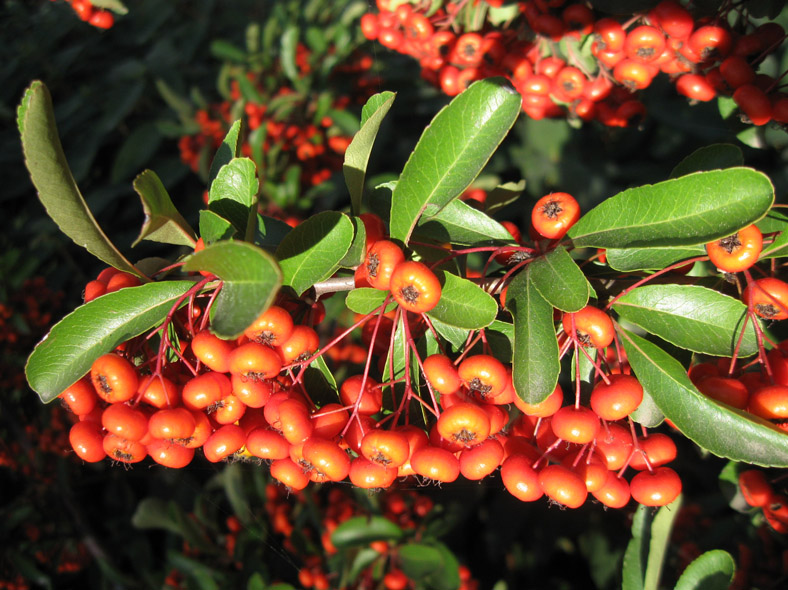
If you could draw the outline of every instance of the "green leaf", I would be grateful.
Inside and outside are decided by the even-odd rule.
[[[604,201],[581,218],[568,232],[576,247],[620,248],[689,246],[706,243],[730,235],[763,217],[774,202],[774,189],[768,176],[748,168],[731,168],[724,170],[699,172],[655,184],[628,189]]]
[[[282,274],[275,260],[269,253],[250,243],[231,241],[221,241],[211,245],[187,258],[183,268],[187,271],[206,271],[214,274],[223,280],[223,285],[211,309],[211,326],[216,335],[225,339],[237,338],[261,314],[271,305],[282,283]]]
[[[206,246],[220,240],[226,240],[235,236],[237,232],[230,222],[217,214],[207,209],[204,209],[199,212],[199,226],[200,234]]]
[[[346,581],[352,585],[357,579],[361,572],[373,564],[380,556],[377,550],[367,547],[359,550],[354,557],[348,573]]]
[[[212,161],[208,178],[208,185],[210,186],[216,178],[220,169],[231,162],[234,158],[240,158],[242,145],[241,134],[242,121],[239,119],[234,122],[228,131],[217,151]]]
[[[788,467],[788,436],[774,425],[743,411],[737,410],[716,401],[700,393],[690,381],[685,370],[678,361],[654,344],[625,330],[620,330],[627,356],[637,377],[666,417],[671,420],[680,431],[702,448],[720,457],[765,466]]]
[[[243,49],[228,41],[221,39],[216,39],[211,42],[209,47],[211,55],[223,61],[233,61],[241,63],[245,63],[248,58],[247,52]]]
[[[675,178],[696,172],[744,166],[744,160],[742,151],[738,146],[731,144],[713,144],[699,148],[679,163],[670,174],[670,178]]]
[[[458,590],[461,585],[461,580],[459,574],[459,569],[460,565],[456,557],[446,545],[435,541],[432,546],[438,550],[442,558],[443,566],[429,574],[425,581],[427,585],[435,590]]]
[[[474,208],[461,200],[454,200],[433,217],[420,219],[412,235],[422,238],[428,238],[439,244],[447,243],[466,246],[475,246],[515,244],[514,240],[505,227],[485,213]]]
[[[249,226],[256,216],[255,210],[259,185],[256,174],[256,166],[250,158],[233,158],[230,162],[221,167],[210,187],[208,205],[210,210],[231,222],[236,231],[242,236],[247,236]]]
[[[344,257],[339,263],[339,266],[343,268],[354,269],[364,261],[366,254],[366,230],[363,222],[360,217],[350,217],[354,227],[354,236],[350,247]]]
[[[167,191],[158,176],[152,170],[146,170],[136,177],[133,183],[134,188],[141,198],[145,219],[139,236],[132,245],[135,246],[143,239],[170,244],[193,247],[195,240],[194,231],[174,206]]]
[[[103,354],[110,352],[120,344],[160,324],[179,299],[195,284],[190,281],[167,281],[126,288],[102,296],[76,309],[55,325],[44,339],[38,344],[28,360],[25,369],[28,382],[44,403],[48,403],[88,372],[94,360]]]
[[[361,211],[362,202],[367,166],[373,145],[382,121],[392,106],[396,94],[389,91],[372,96],[362,109],[362,123],[361,127],[352,140],[345,153],[343,168],[344,177],[350,194],[352,211],[358,215]]]
[[[284,237],[276,251],[276,255],[279,260],[283,275],[283,284],[291,286],[299,296],[314,284],[331,276],[336,270],[352,244],[354,233],[353,224],[348,216],[334,211],[325,211],[312,216],[301,223]]]
[[[298,27],[294,24],[290,24],[281,35],[281,43],[280,62],[282,69],[287,77],[298,89],[302,84],[296,62],[296,51],[299,35]]]
[[[733,580],[736,567],[733,557],[726,551],[717,549],[705,552],[688,565],[677,582],[673,590],[727,590]]]
[[[518,199],[524,190],[526,185],[526,180],[521,180],[516,183],[512,182],[508,182],[498,186],[488,193],[485,202],[485,212],[489,215],[502,208],[512,203]]]
[[[220,577],[219,572],[202,562],[188,557],[181,553],[174,550],[167,551],[167,561],[169,565],[194,582],[194,584],[189,584],[190,589],[195,587],[201,590],[219,590],[224,586],[217,582],[215,578]]]
[[[254,243],[259,246],[274,253],[285,237],[292,231],[292,227],[283,221],[272,217],[263,216],[258,214],[257,219],[257,229],[255,233]]]
[[[610,267],[618,271],[627,272],[642,270],[659,270],[679,261],[694,257],[706,255],[704,246],[688,246],[677,248],[631,248],[621,249],[613,248],[606,250],[607,261]]]
[[[664,420],[665,416],[654,401],[649,392],[644,389],[643,398],[637,409],[633,411],[630,415],[633,421],[648,428],[654,428],[660,425]]]
[[[762,233],[770,233],[779,232],[771,243],[764,246],[760,259],[770,258],[774,258],[786,255],[786,248],[788,248],[788,219],[777,210],[773,209],[757,224]]]
[[[558,245],[554,250],[533,260],[528,266],[530,279],[534,286],[549,304],[565,312],[576,312],[586,306],[591,292],[591,287],[582,271],[563,246]]]
[[[440,336],[447,340],[457,351],[463,348],[468,339],[469,334],[469,330],[446,324],[435,318],[431,318],[433,326]]]
[[[485,335],[492,351],[492,355],[505,364],[511,364],[513,357],[514,325],[510,323],[498,320],[495,320],[489,327],[485,328]]]
[[[397,554],[400,560],[401,567],[403,571],[410,579],[419,580],[428,576],[437,570],[441,569],[443,565],[443,556],[439,550],[426,544],[420,543],[408,543],[398,547]]]
[[[91,0],[91,4],[95,7],[110,10],[118,14],[123,15],[127,14],[128,10],[121,0]]]
[[[498,310],[498,306],[494,298],[473,282],[445,271],[441,271],[437,273],[442,285],[441,296],[437,304],[427,315],[431,318],[435,318],[446,324],[465,329],[479,329],[490,325],[496,317]]]
[[[544,401],[555,389],[560,371],[559,352],[553,319],[553,307],[542,297],[529,278],[531,265],[517,275],[508,286],[506,304],[514,319],[513,384],[518,396],[530,405]]]
[[[348,547],[363,546],[377,540],[390,541],[397,541],[404,536],[403,530],[391,521],[381,516],[373,515],[369,517],[361,516],[353,517],[341,523],[331,534],[332,545],[340,549]]]
[[[183,509],[174,500],[167,501],[154,497],[148,497],[142,499],[138,504],[131,518],[131,523],[135,528],[142,529],[165,530],[182,537],[193,546],[205,550],[211,550],[212,546],[194,521],[184,513]]]
[[[680,494],[672,503],[659,509],[651,524],[648,556],[644,580],[644,590],[658,590],[661,574],[673,524],[679,512],[682,502],[682,497]]]
[[[26,165],[41,202],[50,217],[64,233],[76,243],[107,264],[121,270],[142,276],[141,272],[118,251],[98,225],[79,190],[69,167],[59,138],[50,94],[46,86],[41,81],[34,81],[26,91],[17,111],[17,118]]]
[[[646,285],[635,289],[618,299],[613,308],[623,318],[679,347],[699,353],[717,356],[732,356],[741,333],[742,325],[747,313],[747,306],[740,301],[714,290],[698,285],[665,284],[661,285]],[[758,344],[756,333],[750,321],[741,341],[739,353],[742,358],[758,353]]]
[[[371,288],[356,288],[348,293],[345,300],[345,304],[351,311],[361,314],[366,314],[370,313],[382,305],[389,292]],[[396,306],[396,302],[392,302],[385,310],[389,311]]]
[[[648,546],[650,538],[651,523],[653,518],[653,514],[648,507],[639,504],[633,516],[632,531],[632,537],[628,544],[624,555],[622,573],[622,590],[643,590],[648,553]]]
[[[474,83],[437,114],[424,132],[405,165],[393,194],[390,221],[390,235],[407,243],[416,224],[422,215],[432,216],[463,192],[478,174],[511,128],[521,109],[520,95],[503,78],[488,78]]]

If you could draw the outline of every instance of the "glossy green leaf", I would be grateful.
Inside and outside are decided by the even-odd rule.
[[[497,315],[498,307],[496,300],[473,282],[448,272],[443,271],[436,273],[442,285],[441,296],[437,304],[427,315],[432,318],[436,318],[446,324],[465,329],[479,329],[490,325]]]
[[[773,209],[757,224],[762,233],[768,233],[781,232],[775,236],[772,242],[764,245],[760,259],[780,257],[785,256],[788,251],[788,218],[777,210]]]
[[[346,579],[347,583],[352,584],[356,581],[362,572],[380,558],[380,553],[376,550],[370,547],[369,547],[359,549],[350,565],[350,567]]]
[[[528,403],[535,404],[544,401],[555,388],[560,371],[559,352],[553,319],[553,308],[540,294],[529,277],[530,270],[527,266],[524,271],[518,274],[509,285],[506,301],[507,308],[511,311],[514,321],[513,380],[514,387],[519,397]]]
[[[748,168],[730,168],[725,170],[699,172],[655,184],[628,189],[606,200],[583,216],[568,232],[576,247],[628,248],[689,246],[706,243],[729,235],[763,217],[774,202],[774,189],[768,176]]]
[[[209,187],[217,176],[220,169],[224,166],[230,163],[233,159],[241,157],[242,137],[241,138],[242,121],[239,119],[234,122],[226,134],[213,159],[211,165],[208,178]]]
[[[378,338],[383,338],[383,343],[386,348],[385,359],[386,357],[383,373],[383,381],[390,381],[399,379],[405,374],[406,356],[406,340],[403,320],[401,316],[395,327],[393,342],[389,336],[382,336],[379,330]],[[376,322],[375,317],[369,321]],[[391,341],[391,349],[388,348]]]
[[[670,174],[670,178],[675,178],[696,172],[736,167],[744,165],[744,159],[742,151],[738,146],[731,144],[713,144],[701,147],[688,156],[677,165]]]
[[[396,94],[388,91],[383,93],[374,95],[368,100],[362,111],[362,125],[347,148],[344,159],[343,170],[346,184],[350,194],[352,211],[356,214],[361,213],[362,200],[365,183],[367,166],[374,142],[382,122],[392,105]]]
[[[765,466],[788,467],[788,436],[774,425],[743,411],[734,409],[707,397],[698,391],[688,378],[686,370],[679,362],[653,343],[625,330],[620,330],[627,356],[636,375],[662,412],[685,435],[701,447],[720,457]]]
[[[740,336],[743,323],[748,308],[740,301],[714,290],[698,285],[665,284],[661,285],[645,285],[637,288],[618,299],[613,308],[623,318],[677,346],[694,352],[718,356],[732,356]],[[757,335],[750,321],[740,344],[739,354],[742,358],[758,353]]]
[[[733,558],[727,551],[716,549],[704,553],[690,563],[684,571],[677,582],[673,590],[727,590],[733,580],[736,568],[736,564]]]
[[[488,193],[484,204],[485,212],[489,215],[516,201],[525,189],[526,183],[525,179],[518,182],[508,182],[498,186]]]
[[[653,514],[649,507],[639,504],[634,513],[632,521],[632,535],[624,554],[622,572],[622,590],[643,590],[644,586],[645,574],[648,557],[648,552]]]
[[[478,174],[511,128],[521,109],[520,95],[503,78],[490,78],[475,82],[438,113],[424,132],[404,167],[392,197],[390,221],[390,235],[407,243],[416,224],[422,215],[432,216],[463,192]]]
[[[199,227],[200,235],[207,246],[219,240],[226,240],[235,236],[237,232],[230,222],[217,214],[207,209],[204,209],[199,212]]]
[[[492,324],[485,329],[485,335],[490,346],[493,354],[497,359],[506,364],[511,364],[513,357],[514,325],[510,323],[499,320],[495,320]]]
[[[398,547],[397,552],[403,572],[410,578],[415,580],[419,580],[428,576],[437,570],[441,569],[443,565],[443,556],[439,550],[426,544],[420,543],[408,543]]]
[[[211,326],[216,335],[225,339],[237,338],[264,311],[271,305],[282,283],[282,274],[275,260],[269,253],[250,243],[231,241],[221,241],[211,245],[187,258],[184,265],[186,271],[208,271],[222,279],[223,285],[211,309]]]
[[[152,170],[146,170],[136,177],[133,184],[135,190],[141,198],[145,218],[141,233],[132,245],[136,245],[143,239],[170,244],[193,247],[195,239],[194,231],[174,206],[166,189],[157,175]]]
[[[607,261],[610,267],[618,271],[627,272],[642,270],[659,270],[679,261],[707,254],[705,248],[701,246],[688,246],[679,248],[633,248],[621,249],[611,248],[606,251]]]
[[[44,403],[48,403],[88,372],[94,360],[103,354],[110,352],[122,343],[160,324],[172,308],[194,283],[190,281],[166,281],[125,288],[102,296],[77,308],[54,326],[29,357],[25,370],[29,385],[40,397]]]
[[[665,417],[647,390],[644,389],[643,398],[637,409],[630,414],[630,418],[635,422],[649,428],[654,428],[658,426],[663,422]]]
[[[442,558],[442,566],[428,575],[425,581],[428,587],[437,590],[458,590],[461,585],[459,570],[460,565],[455,554],[444,544],[439,542],[435,542],[431,544],[440,554]]]
[[[372,542],[380,540],[387,541],[397,541],[404,536],[403,530],[393,522],[381,516],[374,515],[369,517],[359,516],[353,517],[341,523],[331,534],[332,545],[340,549],[348,547],[367,545]]]
[[[678,515],[682,502],[681,493],[675,500],[668,505],[660,508],[654,517],[650,529],[650,537],[648,555],[644,580],[644,590],[659,590],[659,583],[674,521]]]
[[[235,158],[220,168],[209,190],[209,196],[208,205],[210,210],[231,222],[239,235],[246,236],[249,232],[249,224],[255,222],[257,197],[259,186],[254,162],[248,158]]]
[[[576,312],[586,306],[591,292],[590,286],[582,271],[563,246],[558,245],[554,250],[533,260],[528,266],[530,279],[534,286],[549,304],[565,312]]]
[[[366,254],[366,230],[362,219],[358,217],[349,217],[354,227],[354,234],[352,243],[344,257],[339,263],[340,268],[354,269],[364,261]]]
[[[337,269],[341,260],[345,257],[352,243],[354,235],[354,226],[348,216],[334,211],[325,211],[312,216],[301,223],[284,237],[276,251],[283,274],[283,284],[292,286],[298,296],[318,282],[330,277]]]
[[[275,218],[257,214],[257,228],[254,239],[255,244],[271,252],[275,252],[285,236],[291,232],[292,227],[283,221]]]
[[[68,164],[59,138],[50,94],[46,86],[41,81],[34,81],[26,91],[17,111],[17,119],[26,165],[41,202],[50,217],[64,233],[76,243],[107,264],[121,270],[142,276],[141,272],[119,252],[96,222],[77,186]]]
[[[446,324],[435,318],[431,318],[433,326],[440,336],[446,340],[457,350],[462,349],[468,340],[469,330]]]
[[[427,218],[422,217],[414,231],[413,235],[420,238],[428,238],[437,243],[448,243],[465,246],[474,246],[516,244],[505,227],[485,213],[474,208],[461,200],[454,200],[434,216]]]
[[[345,300],[345,304],[351,311],[361,314],[366,314],[370,313],[382,305],[390,292],[371,288],[356,288],[348,293]],[[388,312],[396,306],[396,302],[392,302],[385,308]]]
[[[297,26],[293,24],[287,27],[281,35],[281,42],[280,63],[283,71],[293,84],[297,86],[301,86],[300,76],[296,62],[296,52],[299,36],[299,31]]]

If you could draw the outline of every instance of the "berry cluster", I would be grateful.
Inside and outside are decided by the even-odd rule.
[[[607,126],[623,127],[646,116],[646,109],[635,93],[648,87],[659,73],[667,74],[679,93],[694,101],[708,101],[718,96],[731,96],[745,118],[754,125],[763,125],[772,120],[784,125],[788,120],[788,98],[779,89],[779,80],[758,71],[760,63],[780,46],[786,35],[779,23],[752,24],[744,7],[728,6],[715,18],[697,18],[677,0],[664,0],[646,13],[638,14],[624,23],[610,17],[597,15],[586,3],[557,0],[530,0],[508,7],[504,24],[495,16],[502,2],[445,2],[435,11],[435,2],[424,9],[415,4],[377,0],[378,13],[365,14],[360,24],[365,37],[420,61],[423,76],[453,97],[477,79],[494,76],[507,76],[523,97],[523,111],[532,118],[565,117],[586,121],[595,120]],[[479,23],[485,13],[480,5],[487,4],[488,21]]]
[[[66,0],[80,19],[99,29],[109,29],[115,24],[115,18],[113,13],[107,10],[94,6],[90,0]]]
[[[88,463],[109,458],[135,464],[147,456],[167,467],[184,467],[191,462],[198,447],[210,462],[241,459],[270,462],[271,476],[293,490],[303,490],[310,482],[345,481],[364,489],[388,488],[399,478],[414,476],[424,480],[447,483],[458,479],[481,480],[500,468],[504,486],[519,499],[529,502],[545,496],[565,506],[580,507],[590,493],[606,506],[624,507],[630,498],[653,507],[671,502],[681,490],[681,480],[667,464],[677,455],[674,443],[666,435],[638,433],[628,417],[640,404],[644,391],[618,352],[597,362],[586,349],[612,350],[616,330],[608,313],[591,305],[575,313],[561,314],[558,341],[562,354],[586,355],[596,368],[588,407],[581,404],[579,375],[574,401],[566,406],[560,386],[540,405],[525,404],[514,391],[511,366],[492,355],[482,337],[482,350],[473,349],[482,333],[457,356],[444,350],[425,356],[415,343],[427,330],[438,336],[427,314],[441,302],[442,284],[429,265],[413,259],[387,235],[385,224],[375,214],[362,214],[366,235],[366,254],[353,279],[354,286],[382,292],[383,302],[321,348],[316,326],[325,315],[320,302],[312,304],[282,295],[236,341],[222,340],[205,329],[211,297],[195,294],[214,277],[209,274],[193,288],[189,307],[173,313],[158,332],[161,344],[155,354],[147,351],[147,339],[136,339],[94,361],[90,373],[60,395],[79,419],[69,434],[75,452]],[[552,193],[534,205],[529,246],[485,247],[490,258],[513,266],[498,282],[503,285],[536,254],[554,247],[579,217],[578,202],[568,193]],[[304,381],[304,368],[360,329],[365,355],[362,372],[343,379],[334,399],[314,400]],[[391,377],[396,335],[401,329],[407,350],[405,373],[417,372],[418,383]],[[638,471],[629,482],[622,476],[629,467]],[[99,285],[115,280],[116,275],[97,279]],[[449,258],[470,252],[446,252]]]
[[[748,469],[740,472],[738,481],[741,492],[747,504],[752,507],[761,509],[766,520],[773,530],[783,534],[788,533],[788,496],[776,492],[772,484],[767,478],[765,473],[758,469]]]

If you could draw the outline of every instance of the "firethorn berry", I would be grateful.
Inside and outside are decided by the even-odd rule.
[[[461,453],[459,458],[460,462],[460,473],[467,479],[476,481],[480,480],[489,475],[500,466],[504,455],[504,447],[496,438],[489,438],[475,446],[464,449]]]
[[[365,230],[365,239],[366,251],[368,251],[375,242],[385,237],[387,233],[384,221],[377,215],[373,213],[362,213],[359,217],[363,222]]]
[[[113,353],[109,353],[101,356],[93,362],[90,373],[92,382],[97,393],[104,401],[111,403],[127,401],[136,395],[139,381],[137,371],[130,361]]]
[[[706,77],[698,74],[685,74],[676,79],[676,90],[682,95],[690,99],[705,102],[712,100],[717,96],[717,92],[714,87],[710,84]]]
[[[129,440],[111,433],[107,433],[102,442],[105,453],[113,460],[125,463],[137,463],[142,461],[147,455],[147,451],[145,446],[141,442]]]
[[[424,359],[422,364],[425,378],[434,390],[443,395],[448,395],[452,394],[461,388],[462,382],[457,370],[452,361],[446,356],[442,354],[433,354]]]
[[[539,403],[535,404],[530,404],[523,401],[518,395],[513,400],[516,407],[522,411],[526,415],[538,417],[546,417],[551,416],[560,409],[563,404],[563,391],[558,383],[554,390],[546,399]]]
[[[755,507],[765,507],[769,505],[775,493],[764,472],[757,469],[749,469],[741,472],[738,478],[738,482],[743,496],[748,505]]]
[[[736,408],[743,409],[747,407],[749,397],[749,393],[747,388],[739,379],[712,375],[699,380],[696,386],[701,392],[711,398]]]
[[[297,399],[287,399],[279,404],[279,419],[280,429],[285,439],[292,444],[296,444],[302,442],[311,436],[314,428],[314,425],[310,418],[309,411],[305,404]]]
[[[409,586],[410,581],[406,574],[401,570],[396,568],[392,568],[383,576],[383,585],[386,590],[405,590]]]
[[[272,460],[281,459],[289,457],[290,443],[279,433],[266,427],[259,427],[250,431],[247,435],[245,446],[248,451],[255,456],[267,460]]]
[[[69,441],[76,454],[83,460],[90,463],[99,462],[107,456],[103,446],[104,434],[102,430],[101,424],[91,421],[81,421],[76,423],[70,428],[69,435]]]
[[[780,320],[788,318],[788,284],[776,278],[767,277],[756,280],[745,288],[742,294],[742,300],[745,304],[750,305],[758,316],[770,320]],[[752,295],[752,301],[749,300]]]
[[[596,446],[596,450],[600,452],[605,459],[608,469],[612,471],[617,470],[623,467],[630,456],[633,444],[632,435],[630,431],[622,425],[615,423],[610,423],[606,425],[607,430],[602,430],[599,434],[595,442]]]
[[[490,434],[490,420],[486,412],[476,404],[470,403],[458,403],[443,411],[437,421],[437,430],[441,437],[445,439],[467,447],[477,445],[484,441]]]
[[[754,125],[760,126],[765,124],[772,120],[773,116],[772,104],[770,99],[763,90],[754,84],[744,84],[736,89],[733,94],[733,99],[743,113],[750,121]]]
[[[641,471],[630,480],[630,491],[633,499],[641,504],[648,506],[663,506],[671,503],[679,494],[682,488],[681,480],[676,472],[668,467],[662,466],[650,471]]]
[[[665,49],[666,43],[665,37],[657,28],[647,25],[641,25],[629,31],[625,39],[624,50],[628,57],[643,62],[651,62],[659,58]]]
[[[195,451],[193,448],[188,448],[176,443],[173,443],[162,439],[154,441],[146,446],[147,453],[154,461],[166,467],[173,468],[184,468],[192,461]]]
[[[646,88],[650,85],[653,79],[658,72],[655,66],[634,59],[626,58],[616,63],[613,69],[613,77],[621,84],[631,92]]]
[[[141,380],[138,389],[138,400],[143,401],[149,405],[159,409],[177,406],[181,400],[181,388],[169,378],[159,375],[151,375]]]
[[[316,331],[312,327],[301,325],[296,325],[288,339],[276,348],[284,364],[288,365],[295,362],[302,362],[306,360],[318,350],[319,346],[319,337]]]
[[[195,427],[194,431],[190,437],[184,440],[178,441],[188,448],[200,448],[206,442],[213,432],[213,426],[205,413],[199,410],[190,411],[195,421]]]
[[[532,466],[533,461],[522,455],[516,454],[512,454],[504,460],[501,466],[501,476],[504,486],[508,492],[518,499],[525,502],[535,501],[542,497],[544,492],[539,481],[539,474]]]
[[[581,451],[580,453],[568,455],[562,460],[562,464],[571,469],[581,477],[585,482],[588,492],[592,493],[600,489],[606,484],[609,473],[604,461],[598,454],[591,454],[590,457],[584,457]]]
[[[328,480],[336,482],[341,481],[348,476],[350,468],[351,460],[348,454],[338,445],[331,440],[317,437],[310,437],[304,442],[303,449],[303,456],[310,466],[320,474],[326,477]]]
[[[623,50],[627,35],[621,24],[617,21],[611,18],[602,18],[595,23],[594,30],[596,38],[595,45],[601,49],[608,52],[615,52]]]
[[[590,399],[590,405],[593,411],[603,420],[614,421],[622,419],[628,416],[639,406],[643,398],[643,389],[638,380],[633,376],[624,374],[609,375],[609,384],[601,380],[593,389]]]
[[[435,274],[425,264],[415,261],[405,261],[398,265],[394,270],[391,276],[390,289],[392,296],[403,309],[415,313],[425,313],[433,309],[439,302],[442,290],[440,282]]]
[[[243,430],[240,426],[233,424],[226,424],[215,430],[205,442],[203,445],[203,451],[206,458],[213,463],[218,462],[234,454],[242,448],[246,440],[246,436]]]
[[[561,239],[580,217],[580,208],[578,203],[572,195],[564,192],[556,192],[544,196],[537,201],[532,210],[531,217],[532,226],[543,238],[554,239]]]
[[[313,423],[313,435],[325,438],[332,438],[342,432],[349,419],[349,413],[343,409],[342,405],[335,403],[330,403],[323,406],[311,414],[310,418]]]
[[[304,489],[308,484],[310,480],[301,467],[295,463],[289,457],[285,458],[273,460],[270,466],[270,473],[272,477],[294,491],[298,491]]]
[[[761,388],[752,393],[749,398],[748,411],[751,413],[766,419],[775,419],[782,420],[788,418],[788,386],[780,385],[770,385]]]
[[[61,393],[59,397],[68,408],[71,411],[78,416],[87,415],[95,408],[98,401],[98,397],[94,388],[91,382],[87,377],[83,377]]]
[[[482,400],[491,400],[504,392],[509,382],[510,378],[503,363],[491,355],[480,354],[466,357],[460,364],[458,368],[458,374],[460,378],[466,385],[472,394]]]
[[[251,340],[259,343],[263,343],[272,346],[279,346],[289,338],[294,328],[294,322],[288,311],[278,305],[273,305],[265,311],[244,331],[244,335]]]
[[[392,468],[388,468],[380,464],[370,461],[365,456],[358,456],[351,461],[349,476],[351,483],[357,487],[364,489],[384,489],[390,487],[394,482],[397,476],[397,469]]]
[[[107,284],[98,280],[91,280],[86,285],[83,294],[83,301],[87,303],[103,295],[107,292]]]
[[[361,446],[360,450],[362,455],[372,462],[381,464],[385,467],[394,468],[404,464],[408,460],[410,453],[408,439],[402,431],[396,430],[384,430],[377,429],[367,432],[361,442]]]
[[[241,375],[231,374],[231,381],[232,393],[245,405],[251,408],[260,408],[264,406],[270,398],[274,390],[274,385],[268,381],[260,381],[248,378]]]
[[[653,8],[649,14],[649,19],[667,35],[676,39],[686,39],[693,31],[695,24],[692,15],[680,4],[674,0],[663,0]]]
[[[576,313],[564,313],[562,320],[562,325],[565,333],[578,340],[580,344],[587,347],[604,348],[610,345],[613,341],[615,333],[613,322],[607,313],[591,305],[588,305]],[[574,320],[574,335],[571,329]]]
[[[111,277],[107,283],[107,293],[114,292],[127,287],[139,286],[141,283],[140,279],[136,276],[130,273],[124,272],[118,272]]]
[[[236,422],[244,415],[247,407],[240,398],[231,393],[220,399],[209,411],[214,421],[220,424],[228,424]]]
[[[589,443],[595,438],[600,427],[599,418],[595,412],[584,406],[579,406],[569,405],[561,408],[552,416],[551,425],[552,430],[556,437],[568,442],[583,444]]]
[[[429,479],[445,483],[449,483],[455,481],[458,477],[460,473],[460,467],[458,458],[451,452],[442,448],[429,445],[420,448],[413,453],[410,462],[412,468],[415,473]]]
[[[629,466],[637,470],[659,467],[671,462],[677,457],[677,451],[675,443],[671,437],[663,433],[652,433],[645,437],[638,438],[638,445],[641,452],[634,451]]]
[[[101,420],[102,425],[107,432],[115,434],[126,439],[138,441],[142,439],[148,431],[148,418],[143,412],[124,403],[121,402],[108,405],[103,411]]]
[[[191,438],[194,433],[196,426],[196,421],[193,413],[187,409],[182,407],[170,409],[161,409],[151,415],[148,421],[148,430],[153,437],[159,439],[185,440]]]
[[[381,410],[382,404],[382,391],[379,383],[375,380],[368,376],[365,381],[363,375],[356,375],[350,377],[344,381],[340,387],[340,400],[347,406],[352,406],[356,404],[360,395],[361,399],[358,403],[358,413],[364,415],[372,415],[377,413]],[[364,388],[363,392],[361,391],[362,383],[364,384]]]
[[[577,473],[562,465],[555,464],[543,467],[539,472],[538,477],[539,483],[544,493],[554,501],[570,508],[579,508],[586,500],[588,493],[585,482]]]
[[[707,25],[698,28],[691,34],[687,42],[692,51],[700,56],[701,60],[705,60],[715,57],[724,57],[728,55],[732,45],[732,39],[730,34],[727,29],[714,25]]]
[[[229,372],[229,358],[230,354],[235,347],[233,342],[221,339],[216,336],[207,330],[203,330],[195,335],[191,342],[191,349],[196,358],[206,366],[213,371],[224,373]]]
[[[278,353],[269,346],[255,342],[248,342],[237,347],[230,353],[230,372],[245,376],[251,379],[270,379],[278,375],[282,367],[282,360]]]
[[[210,371],[193,377],[185,383],[182,392],[182,400],[183,404],[187,409],[192,410],[204,409],[216,403],[231,392],[232,386],[229,380],[225,374]]]
[[[371,287],[381,290],[388,290],[391,282],[391,276],[395,268],[405,260],[404,254],[401,248],[395,243],[388,240],[382,239],[376,241],[370,248],[362,265],[366,272],[366,279]]]
[[[89,24],[97,28],[104,29],[110,29],[114,24],[114,16],[111,12],[104,10],[97,10],[92,14],[88,20]]]
[[[631,497],[630,487],[628,481],[623,477],[618,477],[614,472],[609,471],[606,481],[600,489],[591,492],[594,498],[605,506],[612,508],[622,508],[628,504]]]
[[[754,224],[740,230],[732,235],[710,243],[706,244],[706,248],[710,262],[722,271],[732,273],[744,270],[755,264],[762,250],[762,235],[759,229]]]

